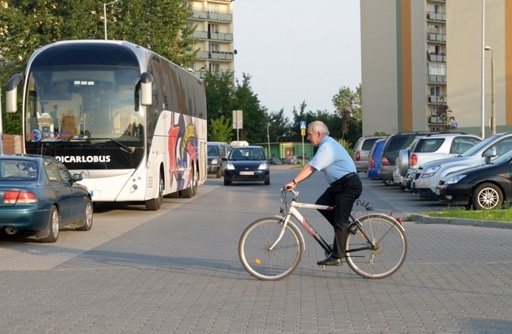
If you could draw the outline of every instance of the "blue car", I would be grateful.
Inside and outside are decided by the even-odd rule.
[[[376,180],[380,180],[380,176],[378,174],[381,164],[381,153],[386,141],[386,139],[378,139],[374,144],[370,152],[370,156],[368,164],[368,169],[367,174],[370,179]]]
[[[0,157],[0,231],[9,235],[20,233],[27,233],[35,236],[42,242],[56,242],[59,235],[59,228],[63,226],[70,226],[82,231],[87,231],[91,229],[93,220],[93,206],[90,194],[86,187],[77,183],[83,177],[79,174],[71,175],[64,165],[54,157],[33,155],[5,155]]]
[[[259,146],[243,146],[239,147],[233,147],[227,159],[224,171],[224,185],[229,185],[233,182],[248,182],[263,181],[265,185],[270,185],[270,172],[268,163],[267,163],[263,147]]]

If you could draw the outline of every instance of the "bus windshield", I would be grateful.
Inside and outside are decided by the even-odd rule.
[[[119,142],[139,142],[142,146],[144,117],[140,107],[135,89],[140,76],[138,68],[128,67],[98,66],[88,65],[78,66],[51,66],[34,68],[28,76],[26,100],[26,118],[26,142],[51,141],[100,140],[113,140]]]

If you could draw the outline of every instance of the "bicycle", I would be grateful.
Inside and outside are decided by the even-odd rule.
[[[299,222],[303,227],[319,244],[324,250],[327,257],[332,252],[332,248],[308,222],[297,209],[333,210],[335,207],[297,202],[299,191],[281,189],[281,204],[280,215],[258,219],[250,224],[244,231],[241,236],[238,247],[239,257],[244,268],[254,277],[266,281],[280,280],[287,277],[297,268],[305,248],[305,239],[297,225],[293,223],[292,218]],[[374,212],[356,218],[353,210],[349,220],[349,232],[346,243],[345,259],[349,267],[360,276],[370,279],[380,279],[388,277],[398,271],[405,261],[407,250],[407,242],[404,229],[401,223],[387,214]],[[373,210],[368,204],[358,200],[360,205],[369,211]],[[286,197],[289,192],[294,193],[290,205]]]

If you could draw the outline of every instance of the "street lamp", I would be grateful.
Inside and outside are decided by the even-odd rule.
[[[270,124],[275,122],[273,120],[271,123],[267,123],[267,136],[268,150],[268,154],[267,158],[270,158],[271,153],[270,152],[270,145],[269,128]]]
[[[482,44],[481,55],[481,137],[485,139],[485,90],[484,79],[485,77],[484,72],[485,66],[484,62],[485,46],[485,13],[486,1],[482,0],[482,33],[481,40]]]
[[[115,0],[113,1],[108,3],[104,3],[103,5],[104,9],[104,32],[105,40],[107,40],[107,17],[106,6],[109,5],[117,3],[120,0]]]
[[[492,94],[491,92],[492,98],[492,108],[491,127],[491,133],[492,135],[496,134],[496,118],[495,97],[495,69],[494,54],[493,49],[489,46],[485,46],[484,50],[488,51],[491,51],[491,86]]]

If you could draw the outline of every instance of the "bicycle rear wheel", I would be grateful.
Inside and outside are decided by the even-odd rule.
[[[290,275],[300,262],[303,250],[303,240],[295,225],[288,223],[281,239],[272,251],[268,249],[277,241],[282,229],[283,219],[275,217],[258,219],[250,224],[242,234],[239,243],[238,250],[240,259],[243,266],[251,275],[261,280],[280,280]]]
[[[346,246],[347,251],[345,257],[350,268],[360,276],[371,279],[379,279],[388,277],[400,269],[405,260],[407,252],[407,242],[403,227],[394,219],[383,214],[371,214],[358,218],[359,228],[355,228],[348,236]]]

